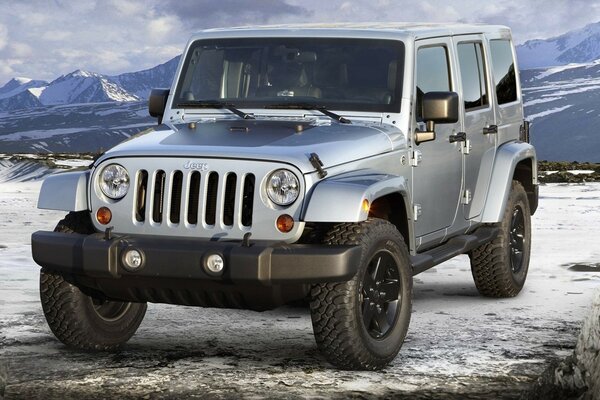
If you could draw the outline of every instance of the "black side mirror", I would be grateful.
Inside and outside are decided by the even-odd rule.
[[[148,110],[151,117],[158,118],[158,124],[162,124],[162,119],[166,106],[167,100],[170,90],[168,89],[152,89],[150,95],[148,103]]]
[[[417,144],[435,139],[435,123],[456,123],[459,119],[459,101],[458,94],[454,92],[428,92],[423,95],[422,104],[422,117],[426,124],[426,131],[417,131],[415,140]]]

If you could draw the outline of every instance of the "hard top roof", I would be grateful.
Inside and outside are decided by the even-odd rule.
[[[226,28],[214,28],[201,31],[197,36],[201,37],[207,34],[229,36],[239,36],[240,34],[250,36],[262,36],[267,33],[272,34],[280,33],[286,35],[296,35],[300,36],[305,33],[317,36],[321,34],[326,35],[336,34],[347,35],[355,35],[363,32],[373,34],[419,38],[427,37],[446,36],[485,33],[495,33],[510,34],[510,30],[507,26],[482,24],[436,23],[370,22],[350,22],[346,23],[324,23],[290,24],[255,26],[245,26]]]

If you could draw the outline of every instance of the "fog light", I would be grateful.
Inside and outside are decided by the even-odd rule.
[[[292,230],[294,226],[294,221],[293,219],[290,215],[284,214],[277,218],[276,225],[278,230],[283,233],[287,233],[291,231]]]
[[[96,217],[98,222],[103,225],[107,225],[111,221],[112,217],[112,213],[109,208],[105,207],[102,207],[97,210]]]
[[[126,250],[123,260],[124,265],[128,268],[132,270],[137,270],[142,266],[143,262],[143,258],[141,252],[134,249]]]
[[[211,274],[215,275],[219,275],[223,272],[224,266],[224,261],[222,257],[220,255],[216,254],[211,254],[213,255],[210,255],[206,258],[205,267],[207,271]]]

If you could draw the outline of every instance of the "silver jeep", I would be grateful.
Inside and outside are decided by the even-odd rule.
[[[41,269],[41,300],[50,329],[65,344],[83,350],[115,350],[133,335],[145,314],[147,302],[263,310],[296,301],[309,301],[317,346],[331,363],[345,369],[380,369],[395,358],[406,336],[411,313],[412,277],[459,254],[469,254],[476,287],[487,297],[513,297],[521,291],[528,271],[531,237],[531,218],[538,201],[536,157],[523,116],[522,97],[510,30],[506,27],[482,25],[424,25],[395,23],[285,26],[205,30],[192,38],[185,49],[172,88],[152,91],[148,110],[160,123],[98,157],[88,171],[59,174],[46,179],[41,189],[39,208],[69,211],[53,232],[35,232],[32,237],[33,256]]]

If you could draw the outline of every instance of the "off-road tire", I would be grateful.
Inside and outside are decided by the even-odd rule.
[[[351,280],[344,282],[326,283],[314,285],[311,290],[311,301],[310,305],[314,334],[318,348],[330,363],[342,369],[357,370],[375,370],[383,368],[396,357],[404,341],[409,325],[412,306],[412,277],[408,250],[402,236],[392,224],[384,220],[373,218],[361,223],[345,223],[336,225],[325,235],[323,243],[329,245],[359,245],[362,250],[358,272]],[[373,337],[369,328],[365,326],[363,315],[365,297],[362,291],[366,284],[366,272],[371,270],[373,258],[383,253],[396,267],[399,286],[399,291],[396,295],[398,300],[393,323],[389,325],[387,333],[380,338]],[[390,269],[382,273],[386,274],[393,271]]]
[[[492,241],[477,248],[469,253],[473,278],[479,293],[487,297],[502,298],[514,297],[522,290],[527,276],[530,256],[531,236],[531,223],[530,210],[527,195],[521,183],[517,181],[512,181],[511,190],[502,219],[499,223],[492,225],[500,229],[498,236]],[[522,252],[521,265],[517,268],[511,260],[511,254],[515,248],[515,236],[519,242],[522,235]],[[516,212],[523,217],[518,219],[522,222],[522,234],[517,234],[515,225],[521,225],[515,221]]]
[[[86,289],[81,289],[73,283],[74,279],[70,276],[64,276],[49,270],[42,269],[40,276],[40,294],[42,306],[47,322],[51,330],[58,339],[66,345],[77,349],[89,351],[97,351],[114,350],[131,338],[143,320],[147,308],[146,303],[133,303],[108,300],[99,295],[95,295]],[[88,234],[93,232],[93,227],[87,212],[72,212],[59,222],[55,232]]]

